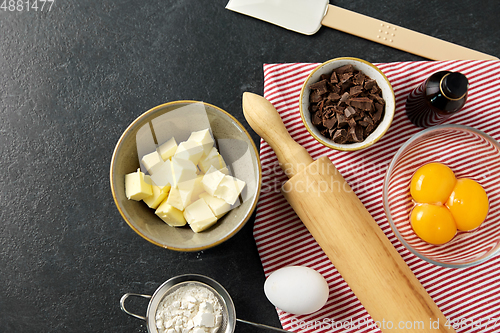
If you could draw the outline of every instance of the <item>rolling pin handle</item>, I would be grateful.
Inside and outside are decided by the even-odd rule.
[[[276,154],[281,167],[287,176],[290,178],[304,170],[313,160],[305,148],[293,140],[286,128],[279,114],[275,108],[268,100],[261,96],[250,92],[244,92],[242,99],[243,112],[246,120],[256,133],[266,141],[272,148]]]

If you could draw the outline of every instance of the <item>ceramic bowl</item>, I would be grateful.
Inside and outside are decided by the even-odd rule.
[[[309,132],[317,141],[330,148],[343,151],[352,151],[362,149],[371,146],[381,138],[388,130],[392,122],[395,111],[395,99],[394,92],[390,83],[386,76],[374,65],[366,61],[360,59],[347,57],[330,60],[320,65],[312,71],[305,81],[301,90],[299,105],[301,117],[306,128]],[[319,130],[313,125],[309,108],[310,85],[320,80],[320,76],[324,74],[330,74],[335,69],[349,64],[353,65],[354,69],[362,72],[366,75],[375,80],[382,91],[382,96],[385,101],[385,109],[384,116],[380,124],[376,128],[364,141],[355,143],[343,144],[339,144],[321,134]]]
[[[469,127],[458,125],[441,125],[424,130],[411,137],[398,151],[391,161],[384,179],[383,194],[384,209],[392,230],[405,247],[421,259],[440,266],[456,268],[472,266],[483,262],[496,255],[500,249],[500,145],[494,139],[482,132]],[[441,245],[431,245],[423,241],[414,233],[409,220],[409,215],[414,205],[410,193],[410,182],[415,171],[421,166],[431,162],[439,162],[445,164],[454,171],[456,178],[470,178],[478,182],[485,190],[489,199],[489,211],[485,220],[479,228],[470,232],[460,232],[448,243]]]
[[[197,251],[212,247],[225,241],[238,232],[249,219],[256,206],[261,186],[261,167],[257,149],[249,134],[239,122],[227,112],[215,106],[205,103],[193,101],[176,101],[154,107],[140,116],[129,125],[120,138],[113,153],[110,169],[110,178],[112,194],[117,208],[128,225],[138,234],[152,243],[165,248],[181,251]],[[200,130],[210,128],[216,142],[217,147],[233,176],[245,181],[246,185],[241,194],[241,200],[237,206],[225,215],[213,226],[203,232],[195,233],[188,227],[170,227],[155,215],[155,210],[148,207],[144,202],[128,200],[125,194],[125,175],[135,171],[140,167],[139,158],[154,150],[173,136],[178,143],[187,140],[191,132]]]

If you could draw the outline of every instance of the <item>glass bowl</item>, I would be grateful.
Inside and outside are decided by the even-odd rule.
[[[398,151],[391,161],[384,179],[383,194],[384,209],[392,230],[405,247],[421,259],[436,265],[453,268],[467,267],[479,264],[496,255],[500,249],[500,147],[499,143],[486,134],[473,128],[460,125],[441,125],[424,130],[411,137]],[[489,211],[487,217],[480,227],[470,232],[460,232],[448,243],[441,245],[431,245],[423,241],[414,233],[409,220],[409,215],[414,205],[410,193],[410,185],[411,177],[418,168],[430,162],[438,162],[446,164],[453,170],[457,178],[470,178],[478,182],[485,190],[489,199]]]

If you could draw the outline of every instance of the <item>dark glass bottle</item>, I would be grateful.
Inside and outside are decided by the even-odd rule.
[[[409,94],[406,104],[406,113],[414,125],[421,127],[428,127],[437,125],[442,123],[452,115],[459,111],[464,105],[466,101],[469,83],[466,76],[459,72],[441,71],[432,75]]]

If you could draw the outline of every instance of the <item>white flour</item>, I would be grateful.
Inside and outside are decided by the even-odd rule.
[[[198,284],[192,283],[188,283],[163,298],[158,307],[156,314],[156,326],[159,333],[213,333],[217,332],[221,325],[222,319],[222,307],[212,291]]]

